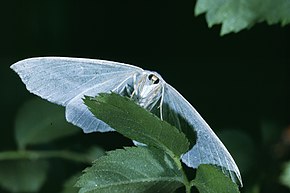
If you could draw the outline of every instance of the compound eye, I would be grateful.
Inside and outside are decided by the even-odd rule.
[[[158,84],[159,83],[159,79],[156,75],[152,74],[151,73],[148,77],[149,80],[154,84]]]

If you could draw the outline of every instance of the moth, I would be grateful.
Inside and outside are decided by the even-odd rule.
[[[61,57],[39,57],[26,59],[13,64],[11,68],[18,74],[28,90],[32,93],[51,102],[65,107],[65,114],[67,121],[81,128],[85,133],[114,131],[108,125],[95,117],[84,104],[82,98],[85,96],[95,96],[99,93],[110,92],[114,92],[124,96],[129,96],[138,104],[176,127],[185,133],[189,139],[196,136],[196,141],[190,150],[181,157],[182,161],[189,167],[196,168],[201,164],[212,164],[220,167],[224,173],[228,175],[233,181],[242,185],[241,175],[237,166],[231,155],[223,144],[206,122],[190,103],[175,89],[170,85],[166,83],[158,73],[127,64],[103,60]]]

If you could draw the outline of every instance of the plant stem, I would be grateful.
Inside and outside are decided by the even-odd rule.
[[[184,184],[186,189],[186,193],[190,193],[191,192],[191,188],[192,186],[187,177],[187,175],[186,175],[181,163],[180,158],[174,157],[173,158],[173,159],[181,172],[183,177],[183,184]]]
[[[186,186],[186,193],[191,193],[191,186],[187,186],[186,184],[185,188]]]
[[[23,151],[8,151],[0,152],[0,161],[4,160],[8,160],[27,159],[32,159],[30,160],[37,159],[56,158],[66,159],[69,160],[77,162],[86,163],[91,163],[92,159],[91,161],[86,155],[79,153],[64,150],[54,151],[33,151],[25,150]]]
[[[182,171],[181,169],[184,180],[184,184],[186,189],[186,193],[191,193],[191,187],[192,187],[182,167]]]

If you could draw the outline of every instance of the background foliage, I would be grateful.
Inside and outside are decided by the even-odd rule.
[[[289,26],[281,28],[280,24],[269,26],[264,22],[235,34],[233,33],[219,37],[221,26],[216,25],[209,29],[204,15],[194,17],[195,1],[144,1],[117,1],[113,0],[107,1],[70,1],[66,0],[34,1],[17,1],[1,1],[0,21],[1,25],[0,36],[1,40],[0,49],[1,118],[0,151],[13,150],[17,148],[13,130],[17,113],[20,107],[33,96],[28,93],[18,77],[8,67],[16,61],[33,56],[68,56],[94,58],[118,61],[136,65],[146,69],[155,70],[161,74],[164,79],[182,93],[196,108],[221,138],[235,159],[241,171],[245,187],[241,192],[290,192],[287,182],[289,166],[290,155],[289,148],[290,141],[289,70],[290,61],[289,56],[290,30]],[[132,142],[114,133],[84,135],[80,133],[50,143],[46,143],[36,147],[30,144],[31,149],[55,149],[59,147],[76,150],[82,153],[90,146],[97,144],[108,150],[130,144]],[[53,158],[48,167],[46,162],[38,166],[45,168],[50,180],[44,182],[40,192],[60,192],[65,179],[82,170],[86,165]],[[0,192],[7,192],[3,188]],[[32,111],[37,111],[35,106]]]

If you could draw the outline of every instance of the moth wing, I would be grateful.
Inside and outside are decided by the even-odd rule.
[[[201,164],[211,164],[216,165],[221,167],[223,172],[231,177],[232,181],[239,182],[242,186],[241,176],[238,168],[235,162],[230,154],[224,145],[205,121],[189,102],[177,91],[171,86],[165,83],[164,89],[163,102],[162,106],[163,110],[162,114],[164,119],[175,126],[181,130],[184,129],[182,126],[188,126],[195,131],[196,138],[196,142],[194,146],[186,153],[182,156],[182,160],[188,167],[197,168]],[[185,133],[189,133],[188,131],[184,131]],[[236,176],[232,173],[234,172]]]
[[[39,96],[49,101],[66,107],[66,120],[82,128],[87,133],[97,131],[103,132],[112,130],[109,126],[94,117],[92,114],[83,103],[82,99],[84,95],[95,96],[101,92],[117,91],[126,85],[126,81],[130,81],[134,74],[142,69],[131,65],[103,60],[86,59],[78,58],[56,57],[41,57],[22,60],[12,65],[11,67],[20,77],[30,92]]]

